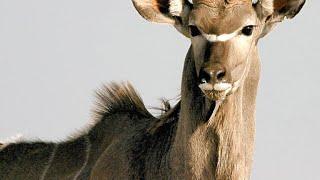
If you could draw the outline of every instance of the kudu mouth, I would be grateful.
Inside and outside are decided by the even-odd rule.
[[[233,84],[231,83],[221,82],[213,84],[206,82],[201,82],[199,85],[199,87],[206,97],[210,99],[215,101],[220,100],[224,100],[228,95],[232,94]]]
[[[233,69],[232,74],[235,72],[240,70],[243,73],[239,73],[241,74],[241,76],[237,81],[229,82],[232,80],[222,81],[209,81],[205,79],[201,79],[200,77],[200,82],[198,86],[207,98],[214,101],[219,101],[224,100],[230,95],[234,93],[239,87],[244,78],[245,73],[246,75],[247,69],[247,63],[243,63],[245,64],[242,64]],[[241,65],[246,67],[242,68],[241,68]]]
[[[206,78],[202,78],[199,74],[200,84],[199,82],[199,87],[206,97],[211,100],[218,101],[224,100],[230,95],[234,93],[240,87],[241,83],[243,83],[249,68],[249,56],[252,46],[253,42],[252,40],[251,45],[249,51],[246,57],[244,62],[237,65],[231,71],[229,77],[223,78],[229,73],[226,73],[226,70],[222,71],[224,72],[222,78],[220,76],[219,78],[219,73],[214,76],[215,77],[214,81],[212,81]],[[241,74],[237,76],[236,74]],[[233,79],[238,79],[234,81]],[[211,73],[208,74],[212,75]]]
[[[218,100],[223,100],[231,90],[232,88],[232,84],[228,82],[232,81],[231,80],[231,75],[228,70],[223,64],[219,63],[214,63],[210,65],[208,65],[208,64],[202,67],[199,72],[198,75],[198,79],[200,80],[199,85],[199,87],[202,91],[209,99]]]

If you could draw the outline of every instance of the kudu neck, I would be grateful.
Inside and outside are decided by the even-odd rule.
[[[249,179],[252,159],[254,138],[254,111],[255,105],[256,87],[258,83],[258,77],[253,80],[249,78],[243,84],[236,92],[225,99],[218,108],[216,114],[210,117],[208,113],[211,115],[214,102],[205,98],[198,86],[196,71],[191,51],[189,50],[185,63],[184,68],[181,93],[181,111],[175,143],[175,152],[181,155],[185,162],[179,162],[186,168],[187,174],[195,179],[199,178],[220,179],[233,179],[231,180]],[[250,61],[256,65],[250,67],[250,71],[256,71],[251,69],[256,67],[257,57]]]

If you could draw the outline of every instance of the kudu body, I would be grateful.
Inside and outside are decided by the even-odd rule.
[[[180,179],[199,179],[238,180],[249,179],[251,170],[254,145],[255,123],[255,101],[260,71],[260,64],[258,56],[257,43],[259,39],[269,32],[274,25],[285,18],[292,18],[297,14],[304,4],[304,0],[261,0],[254,4],[250,1],[244,0],[194,0],[193,4],[182,0],[133,0],[135,7],[142,16],[151,21],[172,24],[187,37],[191,39],[192,44],[189,50],[185,61],[181,91],[181,100],[177,105],[158,118],[154,117],[147,111],[140,98],[129,84],[121,85],[113,84],[105,88],[98,93],[99,101],[96,111],[96,123],[86,132],[68,141],[59,143],[29,142],[19,142],[0,145],[0,179]]]

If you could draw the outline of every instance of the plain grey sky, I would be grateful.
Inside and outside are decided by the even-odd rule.
[[[47,140],[60,140],[84,126],[90,119],[90,110],[93,106],[94,98],[94,91],[104,83],[114,81],[129,80],[140,93],[148,107],[159,105],[159,97],[175,98],[179,93],[183,62],[190,42],[175,31],[172,27],[148,23],[136,13],[130,1],[82,0],[0,0],[0,139],[21,133],[30,138],[38,137]],[[319,48],[320,16],[319,12],[320,2],[316,0],[309,0],[302,11],[295,19],[281,23],[269,36],[259,42],[262,65],[262,74],[257,102],[257,117],[256,150],[252,180],[309,180],[320,179],[319,168],[320,154],[320,119],[318,115],[320,108],[320,91]]]

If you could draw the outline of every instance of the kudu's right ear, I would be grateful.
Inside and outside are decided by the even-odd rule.
[[[189,12],[190,12],[192,8],[192,4],[187,0],[132,0],[133,3],[136,9],[142,17],[149,21],[159,23],[165,23],[169,24],[174,25],[176,29],[186,36],[190,38],[188,27]]]
[[[255,8],[258,16],[260,20],[264,22],[264,28],[262,32],[261,37],[265,36],[268,33],[272,30],[274,26],[285,19],[285,18],[290,19],[296,16],[300,11],[304,5],[306,1],[307,0],[257,0],[259,1],[255,4]]]

